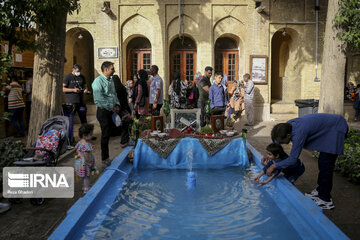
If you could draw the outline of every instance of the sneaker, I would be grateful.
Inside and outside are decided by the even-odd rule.
[[[0,203],[0,213],[3,213],[9,210],[10,208],[10,204],[6,203]]]
[[[76,148],[74,146],[70,145],[68,145],[67,148],[67,150],[70,150]]]
[[[317,189],[312,190],[310,193],[305,193],[305,196],[307,196],[311,198],[316,197],[318,197],[318,193]]]
[[[332,199],[329,200],[331,201],[325,201],[321,199],[318,197],[312,197],[312,199],[318,206],[324,210],[330,210],[335,208],[334,204],[333,203]]]
[[[102,164],[108,166],[112,165],[111,164],[111,160],[109,158],[107,159],[102,161]]]

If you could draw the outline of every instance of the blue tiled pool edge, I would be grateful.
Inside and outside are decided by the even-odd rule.
[[[304,239],[349,239],[344,233],[323,214],[320,208],[313,203],[311,199],[307,198],[294,187],[284,177],[279,177],[268,184],[264,186],[266,190],[281,210],[287,217],[289,221],[297,230],[299,235]],[[85,220],[89,218],[92,212],[90,209],[99,204],[98,200],[111,204],[118,194],[121,189],[116,189],[119,191],[109,191],[106,187],[116,176],[116,180],[123,182],[127,179],[128,175],[126,175],[114,170],[106,170],[96,183],[86,195],[78,200],[69,210],[66,217],[63,221],[52,234],[48,239],[74,239],[77,229]],[[132,148],[128,147],[117,157],[112,162],[111,168],[120,169],[129,174],[132,169],[132,165],[128,163],[127,155]],[[261,154],[247,142],[247,148],[251,151],[252,158],[256,165],[261,169]],[[107,213],[103,212],[105,219]]]
[[[65,219],[61,223],[55,230],[48,239],[56,240],[65,239],[75,239],[72,237],[76,235],[76,230],[81,224],[88,216],[91,208],[96,204],[98,200],[106,195],[106,199],[105,201],[111,204],[114,201],[118,194],[118,191],[108,191],[107,194],[103,194],[106,190],[106,186],[110,184],[111,180],[115,177],[119,180],[123,182],[127,179],[128,175],[132,170],[132,165],[128,161],[127,157],[129,152],[134,147],[126,147],[121,153],[121,154],[114,159],[109,167],[108,166],[109,170],[105,170],[102,176],[98,179],[94,185],[86,195],[78,200],[68,211]],[[125,175],[119,172],[111,169],[120,169],[128,174]],[[109,210],[109,207],[104,209]],[[105,212],[104,217],[105,219],[106,214]]]
[[[299,235],[304,239],[332,239],[336,240],[341,239],[349,239],[340,229],[323,214],[322,209],[315,204],[311,199],[305,196],[284,177],[280,176],[270,182],[270,186],[266,187],[265,188],[267,192],[273,199],[279,208],[298,232]],[[247,140],[246,146],[250,151],[254,162],[260,169],[262,168],[261,161],[262,156]],[[282,204],[287,201],[287,204]],[[269,187],[273,185],[275,187]]]

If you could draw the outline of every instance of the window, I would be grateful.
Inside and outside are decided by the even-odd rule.
[[[174,73],[178,71],[180,72],[181,78],[190,81],[194,80],[194,77],[196,69],[195,58],[196,60],[196,52],[194,51],[173,51],[171,57],[171,75],[170,77],[172,81],[173,79]]]
[[[230,51],[222,50],[215,53],[215,71],[218,72],[222,72],[222,73],[227,75],[229,81],[238,80],[239,80],[238,75],[238,52],[236,51]]]
[[[223,37],[218,39],[215,44],[215,72],[222,72],[222,73],[227,75],[229,81],[238,80],[239,80],[238,70],[239,60],[239,53],[238,51],[236,42],[232,39],[227,37]]]
[[[180,72],[181,79],[190,81],[194,80],[194,77],[196,69],[196,46],[193,40],[187,37],[181,39],[177,38],[171,43],[170,50],[170,81],[173,80],[174,72]]]
[[[137,73],[140,69],[144,69],[148,71],[150,70],[151,64],[151,45],[148,39],[142,37],[139,37],[132,39],[129,43],[127,47],[127,79],[132,79],[132,76]]]
[[[147,50],[133,50],[130,52],[130,56],[128,59],[128,77],[129,79],[141,69],[143,69],[149,71],[151,66],[151,51]]]

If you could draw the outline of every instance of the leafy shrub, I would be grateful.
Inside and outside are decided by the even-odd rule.
[[[358,183],[360,183],[360,132],[355,130],[351,130],[348,132],[348,136],[345,141],[344,148],[344,155],[339,156],[336,163],[335,167],[335,171],[337,171],[348,178],[351,182]]]
[[[209,126],[205,126],[200,129],[200,133],[203,134],[213,133],[213,129]]]
[[[24,157],[25,153],[22,147],[26,147],[24,143],[20,141],[13,141],[13,139],[5,139],[4,141],[0,143],[0,187],[2,190],[2,182],[3,178],[2,174],[3,172],[3,168],[8,166],[12,166],[13,162],[19,160]]]
[[[142,117],[139,119],[134,120],[132,125],[131,128],[131,137],[133,140],[137,140],[136,137],[136,128],[138,128],[139,132],[139,136],[140,136],[142,132],[146,130],[151,129],[151,117]]]

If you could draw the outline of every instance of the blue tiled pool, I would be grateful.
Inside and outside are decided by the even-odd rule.
[[[122,154],[113,162],[111,168],[124,170],[127,175],[114,170],[107,170],[86,196],[78,200],[74,206],[68,211],[68,216],[52,234],[49,239],[348,239],[345,235],[330,221],[322,214],[321,209],[314,204],[311,200],[305,197],[283,177],[277,179],[262,187],[258,187],[251,181],[260,169],[258,166],[260,154],[248,144],[255,162],[248,169],[242,169],[236,167],[230,167],[222,169],[195,169],[197,182],[195,189],[187,189],[185,184],[187,170],[165,169],[148,169],[134,170],[127,160],[127,154],[130,148],[124,150]]]

